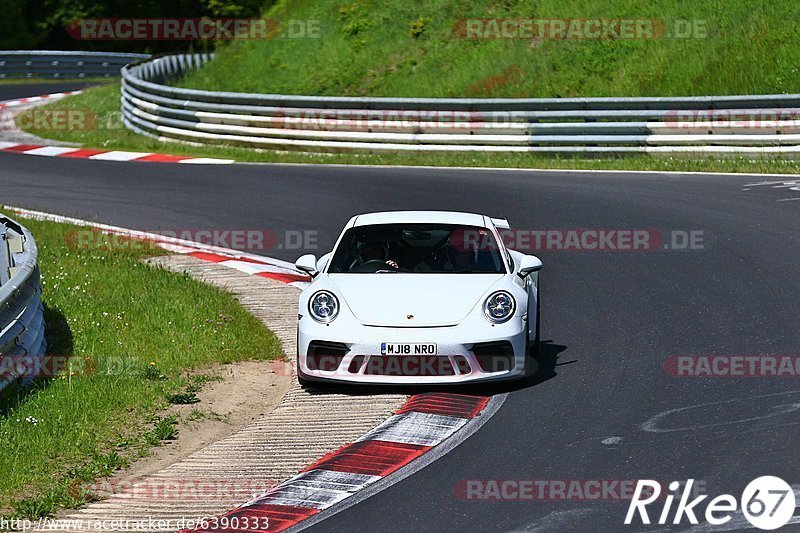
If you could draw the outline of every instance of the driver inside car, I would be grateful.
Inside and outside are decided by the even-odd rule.
[[[363,263],[374,260],[384,261],[389,266],[396,269],[400,268],[395,260],[388,258],[389,254],[389,247],[388,243],[375,242],[365,243],[363,254],[362,255]]]

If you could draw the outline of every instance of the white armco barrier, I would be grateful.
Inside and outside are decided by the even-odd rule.
[[[0,391],[15,382],[27,383],[37,376],[42,364],[47,345],[45,338],[44,310],[42,302],[37,247],[32,235],[25,228],[14,221],[0,214]]]
[[[576,156],[637,154],[706,156],[789,157],[800,155],[800,94],[698,97],[522,99],[388,98],[324,97],[199,91],[166,85],[214,58],[206,54],[181,54],[143,60],[122,68],[122,116],[127,127],[141,134],[165,140],[315,152],[409,152],[521,152]]]

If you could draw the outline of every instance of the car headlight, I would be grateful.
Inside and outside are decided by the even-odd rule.
[[[492,323],[503,323],[510,319],[513,315],[515,310],[516,304],[512,295],[505,291],[499,291],[490,295],[486,300],[483,307],[485,317]]]
[[[315,320],[322,323],[329,323],[333,321],[338,314],[339,308],[339,304],[338,300],[334,294],[328,291],[323,290],[315,293],[309,301],[308,307],[311,317]]]

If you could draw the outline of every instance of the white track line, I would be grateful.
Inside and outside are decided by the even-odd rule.
[[[89,157],[88,159],[96,160],[117,161],[131,161],[139,158],[146,157],[154,154],[150,153],[129,152],[123,151],[111,151],[105,153],[97,154]]]
[[[198,157],[181,160],[176,163],[183,164],[229,164],[237,162],[232,159],[223,159],[209,158]]]
[[[31,155],[50,156],[57,156],[66,153],[73,152],[78,149],[74,147],[48,146],[43,147],[30,150],[22,153]]]

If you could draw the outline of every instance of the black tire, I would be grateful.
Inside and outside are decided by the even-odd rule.
[[[528,347],[529,353],[534,360],[538,360],[540,355],[540,295],[539,286],[537,282],[537,299],[536,314],[535,337],[532,343],[530,342],[529,333],[527,333]]]

